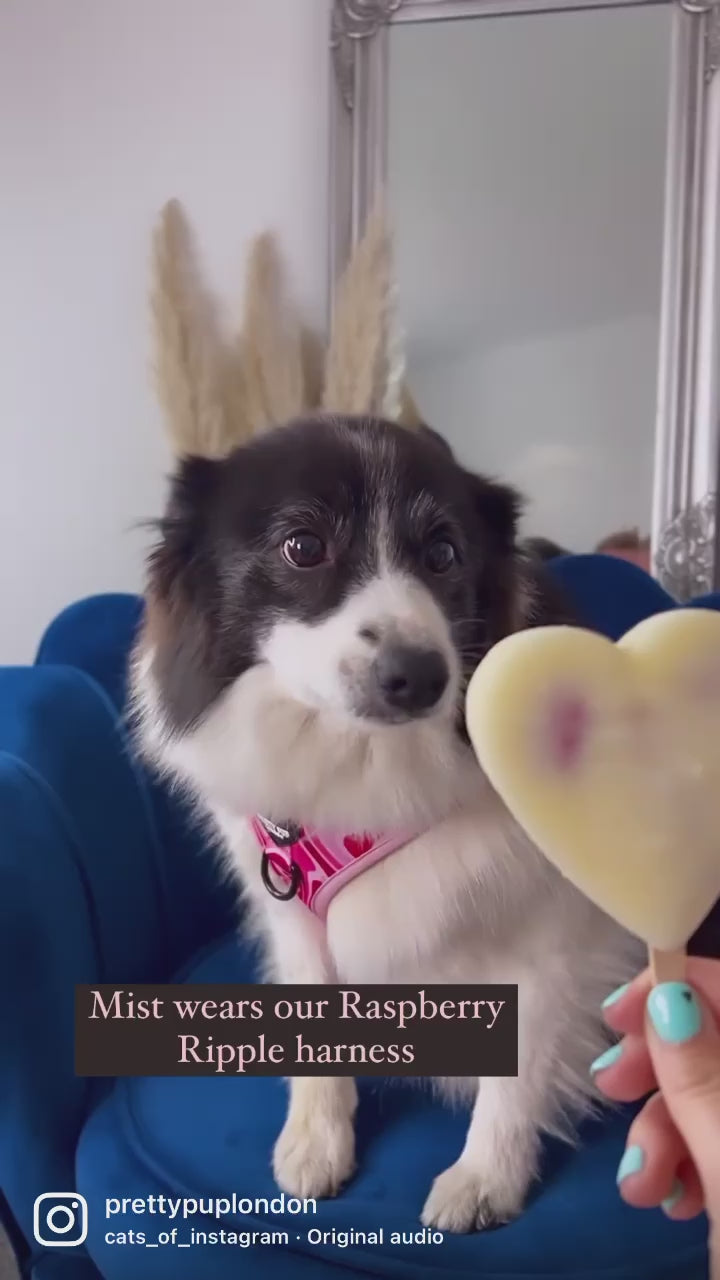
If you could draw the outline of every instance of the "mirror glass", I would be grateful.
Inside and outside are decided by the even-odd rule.
[[[388,184],[394,230],[401,318],[407,343],[409,388],[422,418],[444,434],[465,464],[514,482],[528,497],[523,533],[545,537],[572,551],[588,551],[619,530],[635,528],[648,535],[651,516],[672,5],[397,24],[390,29]]]

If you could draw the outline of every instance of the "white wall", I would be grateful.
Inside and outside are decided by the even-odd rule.
[[[421,410],[431,423],[440,425],[465,464],[511,481],[531,498],[523,526],[527,533],[553,538],[574,551],[590,550],[603,537],[621,528],[636,525],[649,532],[651,492],[648,482],[652,461],[657,351],[657,317],[639,315],[600,326],[472,351],[454,360],[411,364],[411,384]]]
[[[149,381],[146,301],[149,236],[158,209],[172,195],[183,200],[199,235],[211,281],[230,299],[238,297],[247,238],[268,225],[279,230],[300,298],[311,319],[322,320],[326,296],[327,0],[1,0],[0,17],[0,662],[28,661],[45,624],[61,606],[89,592],[139,589],[146,534],[132,526],[160,513],[168,458]]]

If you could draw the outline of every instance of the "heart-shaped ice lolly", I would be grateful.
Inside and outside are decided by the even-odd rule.
[[[472,677],[467,694],[467,729],[482,769],[521,826],[560,871],[599,906],[656,950],[680,951],[720,896],[720,613],[702,609],[678,609],[646,619],[615,644],[596,633],[564,626],[539,628],[512,635],[492,648]]]

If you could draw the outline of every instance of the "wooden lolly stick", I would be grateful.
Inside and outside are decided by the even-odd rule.
[[[649,951],[650,967],[654,985],[666,982],[681,982],[685,980],[686,972],[686,953],[685,949],[670,951],[664,951],[650,946]]]

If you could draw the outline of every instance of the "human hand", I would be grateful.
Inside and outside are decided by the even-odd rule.
[[[649,970],[609,998],[603,1007],[606,1021],[623,1039],[599,1058],[592,1068],[597,1085],[608,1098],[618,1101],[633,1101],[652,1094],[632,1124],[618,1174],[620,1193],[629,1204],[639,1207],[661,1206],[670,1217],[680,1220],[692,1218],[706,1208],[714,1232],[720,1235],[720,960],[691,958],[687,962],[687,983],[664,983],[653,988]]]

